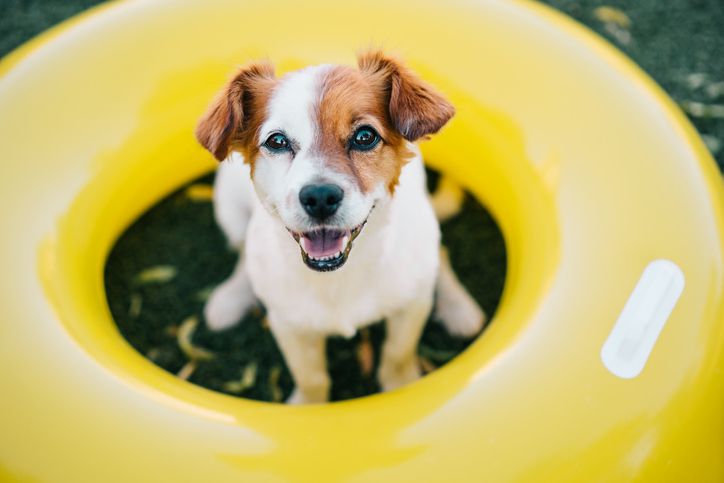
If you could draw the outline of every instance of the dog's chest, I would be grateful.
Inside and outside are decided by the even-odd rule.
[[[430,209],[430,215],[420,219],[401,220],[397,235],[384,242],[374,239],[374,232],[362,233],[356,242],[348,261],[339,271],[325,273],[314,272],[303,264],[298,247],[287,233],[280,233],[271,226],[265,215],[252,218],[246,246],[247,267],[254,292],[268,309],[270,317],[304,330],[314,330],[329,334],[352,336],[359,327],[378,321],[405,307],[425,293],[429,292],[436,276],[438,264],[438,227]]]
[[[353,335],[358,327],[380,320],[397,307],[404,304],[412,295],[411,289],[393,285],[384,280],[376,270],[365,270],[347,277],[335,277],[334,281],[296,285],[291,279],[287,287],[291,295],[287,297],[274,297],[275,301],[270,305],[285,323],[293,324],[301,328],[318,330],[326,333],[342,335],[348,337]]]

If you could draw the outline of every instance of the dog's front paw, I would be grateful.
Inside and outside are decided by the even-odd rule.
[[[213,331],[220,331],[231,327],[237,324],[246,312],[254,303],[253,293],[236,290],[236,286],[231,283],[224,283],[217,287],[210,296],[204,308],[204,316],[208,327]]]
[[[440,297],[434,311],[434,319],[439,321],[451,335],[465,338],[469,338],[478,334],[482,329],[487,319],[485,313],[471,296],[464,289],[453,293],[449,293],[444,297]]]
[[[417,358],[415,357],[401,363],[386,362],[383,360],[379,368],[378,377],[382,391],[390,391],[414,381],[421,377],[421,370]]]
[[[301,391],[297,386],[286,400],[286,404],[293,405],[297,405],[314,404],[323,403],[327,402],[327,397],[324,393],[317,391],[309,392],[305,392]]]

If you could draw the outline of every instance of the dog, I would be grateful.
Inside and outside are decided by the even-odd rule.
[[[427,189],[423,161],[416,142],[436,133],[454,116],[454,106],[396,58],[376,49],[358,55],[356,67],[340,65],[314,65],[277,78],[269,62],[250,63],[235,74],[198,122],[196,139],[221,162],[214,185],[214,216],[233,247],[240,249],[239,260],[231,276],[213,291],[204,309],[206,324],[213,330],[223,330],[237,323],[258,298],[266,307],[268,323],[296,384],[288,404],[322,403],[329,399],[330,379],[326,369],[325,342],[329,335],[353,336],[360,327],[385,318],[386,334],[377,376],[384,392],[418,379],[421,374],[415,350],[436,298],[436,316],[453,335],[469,337],[480,332],[486,316],[458,281],[440,245],[440,229]]]

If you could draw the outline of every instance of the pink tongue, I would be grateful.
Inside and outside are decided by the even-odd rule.
[[[314,258],[318,258],[331,256],[342,250],[342,244],[345,233],[344,231],[324,229],[306,233],[301,236],[301,240],[303,240],[303,247],[308,255]]]

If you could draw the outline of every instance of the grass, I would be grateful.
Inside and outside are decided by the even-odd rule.
[[[226,241],[214,222],[209,198],[192,194],[207,192],[214,175],[208,175],[183,187],[160,202],[134,223],[117,242],[108,259],[105,274],[106,291],[111,311],[124,337],[139,351],[159,366],[196,384],[225,393],[259,400],[276,401],[284,399],[292,390],[292,380],[271,333],[265,325],[263,306],[253,310],[234,328],[217,334],[208,330],[203,323],[202,308],[211,288],[225,279],[235,264],[236,253],[228,249]],[[502,291],[505,272],[505,248],[501,233],[485,209],[467,195],[462,211],[443,225],[443,241],[449,250],[452,263],[461,279],[488,314],[494,313]],[[328,368],[333,380],[331,399],[340,400],[371,394],[380,389],[374,376],[384,335],[384,323],[375,323],[348,340],[340,337],[330,338],[327,345]],[[418,349],[423,365],[428,371],[445,364],[469,345],[470,341],[450,337],[438,323],[431,320],[427,325]]]
[[[715,157],[720,169],[724,170],[724,54],[724,0],[545,0],[544,2],[576,19],[607,39],[633,59],[661,85],[684,109]],[[102,2],[97,0],[0,0],[0,57],[37,34],[70,16]]]

